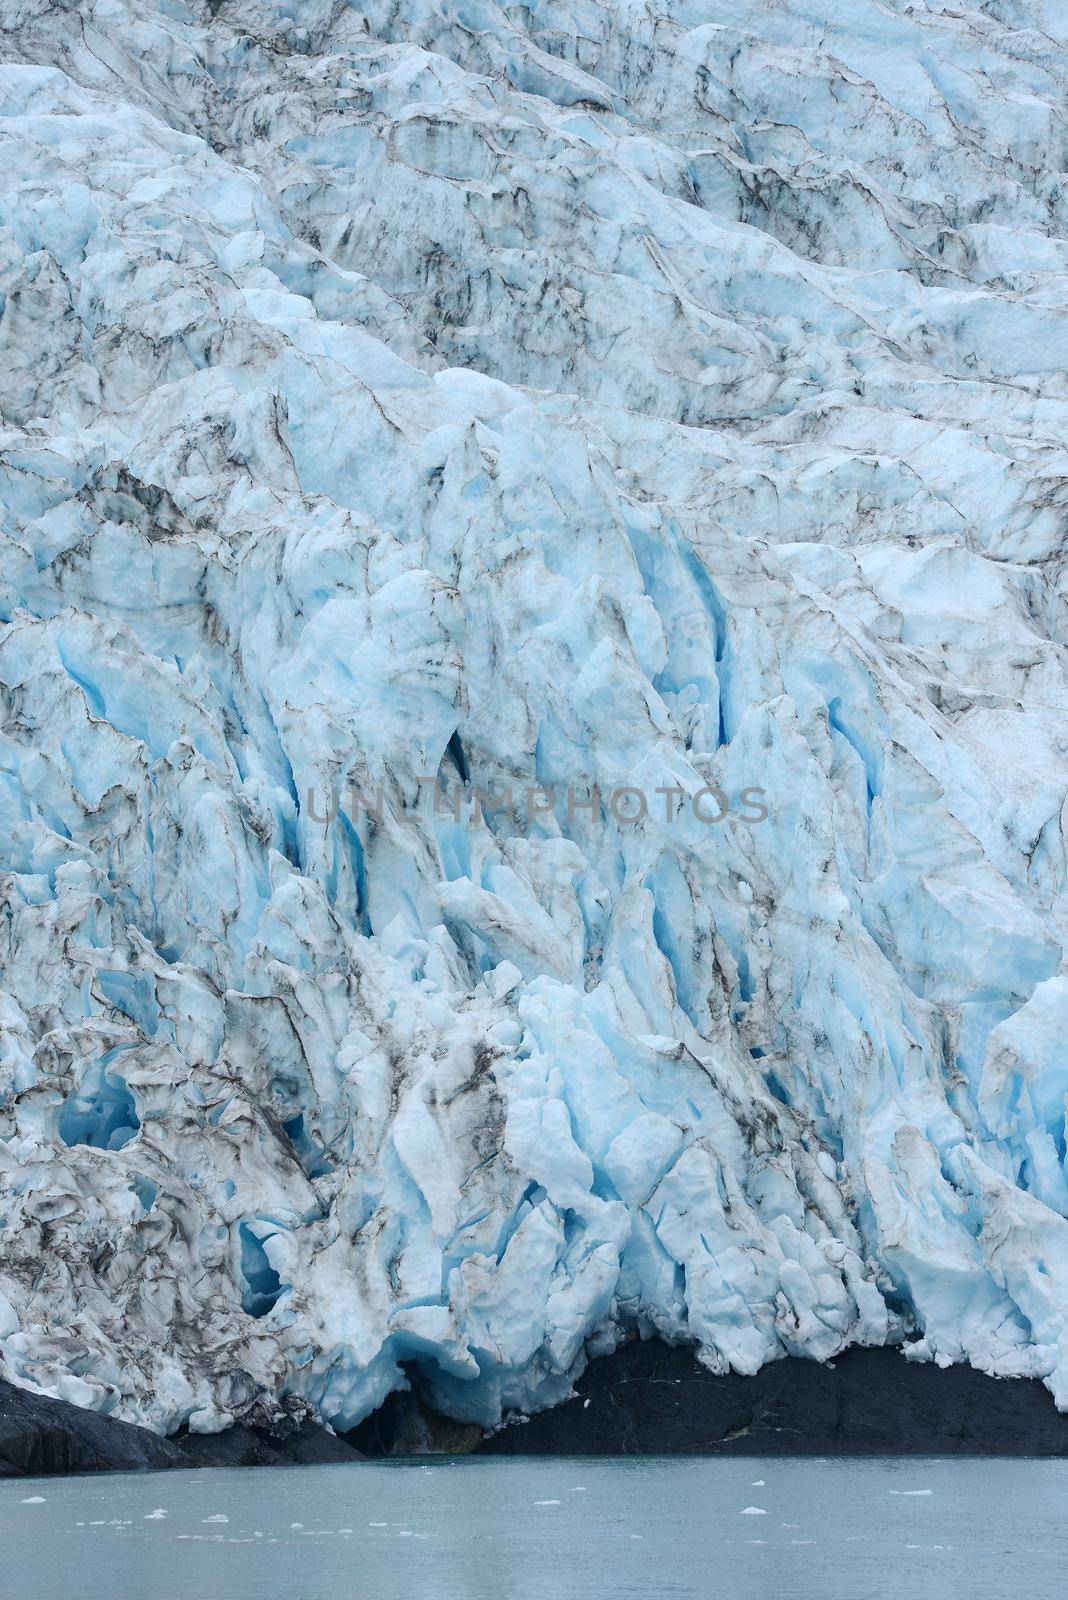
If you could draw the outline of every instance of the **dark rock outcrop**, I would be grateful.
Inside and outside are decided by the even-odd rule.
[[[364,1455],[370,1457],[424,1455],[458,1455],[475,1453],[485,1437],[479,1425],[457,1423],[424,1404],[418,1396],[418,1374],[408,1369],[413,1389],[393,1392],[380,1407],[345,1437]]]
[[[239,1423],[222,1433],[207,1435],[180,1433],[173,1437],[185,1456],[187,1465],[220,1466],[243,1466],[335,1463],[362,1460],[361,1452],[350,1443],[307,1417],[291,1425],[279,1424],[272,1426]]]
[[[149,1431],[63,1401],[40,1396],[0,1381],[0,1477],[79,1473],[83,1472],[159,1470],[185,1467],[302,1464],[360,1460],[360,1452],[305,1415],[282,1416],[261,1424],[240,1423],[223,1433],[211,1435],[178,1434],[173,1439],[161,1439]]]
[[[141,1428],[65,1402],[38,1395],[0,1381],[0,1476],[21,1476],[115,1470],[156,1470],[191,1464],[177,1445]]]
[[[964,1365],[947,1368],[907,1361],[897,1349],[853,1349],[828,1364],[791,1358],[766,1366],[754,1377],[712,1375],[695,1361],[691,1350],[635,1341],[590,1364],[570,1401],[484,1438],[478,1451],[503,1454],[714,1454],[795,1455],[938,1454],[1068,1456],[1068,1416],[1057,1411],[1048,1390],[1034,1379],[995,1379]]]

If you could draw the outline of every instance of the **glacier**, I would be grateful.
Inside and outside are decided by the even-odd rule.
[[[898,1343],[911,1358],[1042,1379],[1068,1410],[1068,721],[1068,375],[1068,17],[1055,0],[516,0],[0,0],[0,709],[0,1377],[156,1430],[210,1433],[295,1402],[342,1432],[412,1381],[447,1416],[486,1427],[565,1398],[587,1359],[636,1334],[694,1346],[714,1372]]]

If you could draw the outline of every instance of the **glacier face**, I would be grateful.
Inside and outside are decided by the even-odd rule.
[[[694,1343],[716,1370],[901,1340],[915,1357],[1041,1377],[1068,1408],[1068,974],[1064,523],[1068,492],[1068,27],[1055,0],[722,0],[379,1],[357,9],[334,0],[0,0],[0,338],[3,543],[0,565],[0,1375],[153,1427],[207,1430],[293,1395],[338,1429],[356,1424],[415,1368],[442,1411],[481,1424],[561,1398],[585,1356],[631,1330]],[[649,799],[636,821],[614,799],[624,787]],[[724,820],[694,802],[704,790],[728,797]]]

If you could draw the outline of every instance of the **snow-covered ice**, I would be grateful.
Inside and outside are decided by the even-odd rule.
[[[438,1408],[483,1426],[565,1397],[588,1355],[633,1332],[694,1343],[714,1372],[903,1339],[914,1358],[1041,1377],[1068,1407],[1066,596],[1063,555],[1068,467],[1068,26],[1053,0],[938,3],[666,0],[328,4],[323,0],[0,0],[0,500],[0,1373],[157,1430],[215,1431],[286,1405],[348,1429],[417,1371]]]

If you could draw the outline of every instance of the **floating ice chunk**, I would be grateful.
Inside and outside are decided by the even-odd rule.
[[[224,1524],[229,1522],[228,1515],[221,1513],[216,1513],[201,1520],[206,1524]]]
[[[923,1497],[933,1495],[933,1490],[929,1488],[924,1489],[892,1490],[889,1491],[891,1495],[905,1497]]]
[[[144,1515],[143,1520],[161,1520],[167,1517],[167,1511],[163,1508],[158,1508]]]
[[[741,1510],[740,1514],[745,1515],[763,1515],[767,1514],[764,1508],[749,1506]]]
[[[21,1503],[26,1505],[33,1504],[40,1504],[45,1503],[45,1497],[36,1495],[23,1498]]]

